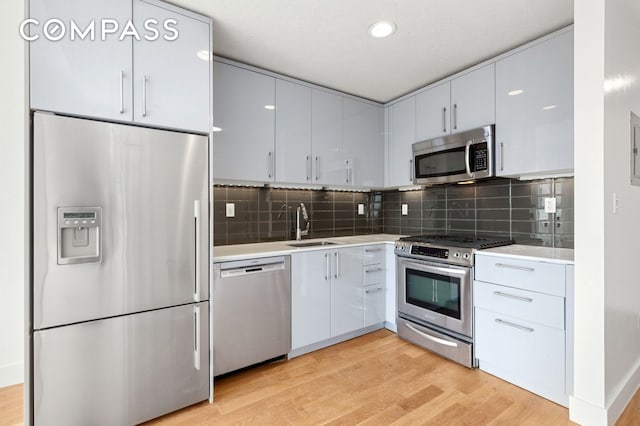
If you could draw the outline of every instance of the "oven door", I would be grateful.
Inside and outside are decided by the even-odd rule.
[[[398,313],[408,315],[420,321],[434,325],[469,338],[473,338],[472,313],[472,268],[427,262],[398,256],[397,261]]]

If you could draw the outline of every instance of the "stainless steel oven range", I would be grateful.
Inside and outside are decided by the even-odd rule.
[[[473,238],[462,236],[441,236],[424,235],[400,238],[396,243],[398,315],[397,319],[398,335],[402,338],[469,367],[477,367],[473,346],[473,265],[475,252],[480,249],[513,244],[513,240],[503,239]]]

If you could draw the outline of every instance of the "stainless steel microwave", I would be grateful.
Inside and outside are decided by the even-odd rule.
[[[458,182],[481,179],[494,176],[494,124],[468,131],[419,142],[412,145],[413,152],[414,184],[419,185]]]

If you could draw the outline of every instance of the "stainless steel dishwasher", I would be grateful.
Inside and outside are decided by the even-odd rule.
[[[239,261],[214,263],[213,303],[213,371],[216,376],[287,354],[291,351],[291,300],[290,277],[290,256],[282,256]]]

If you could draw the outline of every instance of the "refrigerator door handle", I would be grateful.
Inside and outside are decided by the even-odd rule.
[[[194,341],[194,368],[199,371],[200,369],[200,330],[200,307],[194,307],[194,334],[195,332]]]
[[[201,224],[200,215],[200,200],[194,200],[194,221],[195,243],[195,265],[194,296],[194,302],[200,302],[200,275],[199,271],[201,263],[200,254],[200,228]]]

